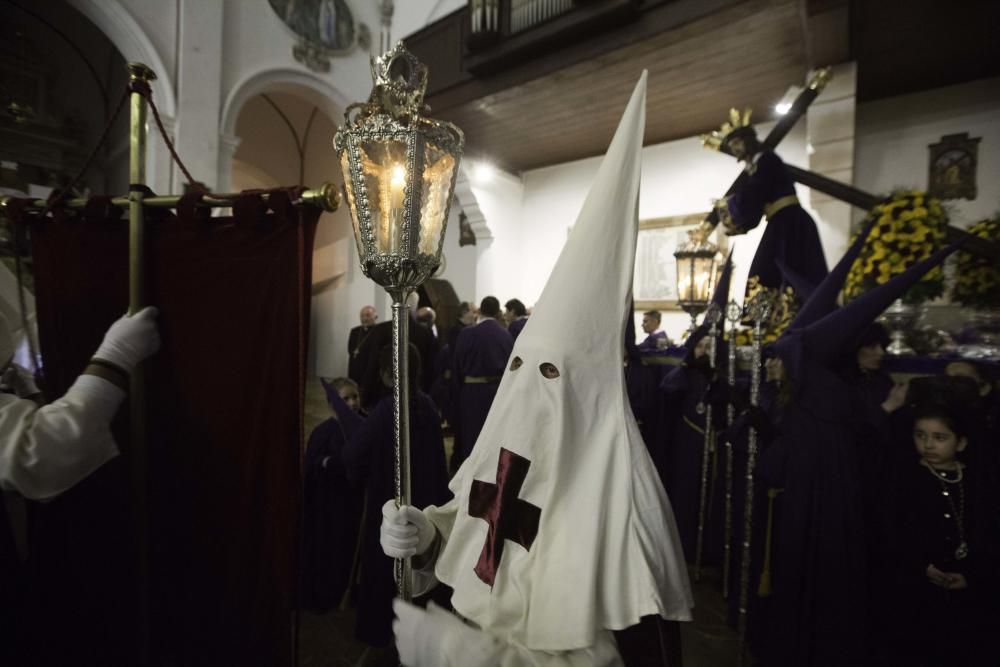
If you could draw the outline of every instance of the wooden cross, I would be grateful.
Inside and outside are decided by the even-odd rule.
[[[489,527],[484,545],[474,571],[483,582],[493,586],[506,540],[510,540],[529,550],[537,534],[541,509],[517,497],[532,461],[501,447],[497,469],[497,484],[474,479],[469,498],[469,515],[486,521]]]

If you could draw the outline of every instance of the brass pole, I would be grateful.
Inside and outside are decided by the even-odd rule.
[[[387,288],[392,300],[393,372],[394,388],[393,388],[395,464],[394,471],[396,506],[411,506],[409,403],[409,320],[409,314],[406,302],[413,288]],[[412,562],[410,558],[395,559],[395,572],[398,597],[406,601],[412,601]]]
[[[150,628],[149,623],[149,560],[148,455],[145,438],[145,388],[143,364],[139,363],[131,374],[130,408],[130,454],[133,489],[134,523],[137,553],[137,633],[139,665],[149,665]],[[129,209],[129,314],[135,314],[145,306],[145,280],[143,188],[146,184],[147,133],[147,101],[142,94],[133,90],[130,95]],[[140,63],[128,63],[127,68],[131,82],[137,82],[145,86],[157,77],[150,68]]]
[[[296,203],[317,207],[327,212],[337,211],[341,201],[341,196],[338,188],[335,184],[327,182],[316,188],[305,190]],[[214,208],[231,207],[242,193],[213,193],[204,197],[197,205],[201,207]],[[143,207],[162,208],[172,208],[177,206],[181,199],[180,195],[143,196],[141,200]],[[89,200],[85,198],[75,198],[62,201],[59,206],[72,209],[83,208]],[[121,207],[131,206],[130,196],[113,197],[110,204]],[[29,205],[31,209],[45,210],[46,202],[42,199],[34,199]],[[3,214],[3,206],[14,197],[5,196],[0,198],[0,214]],[[271,197],[267,192],[260,195],[265,202]]]

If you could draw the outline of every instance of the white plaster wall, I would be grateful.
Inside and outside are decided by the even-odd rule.
[[[477,240],[476,291],[474,295],[462,295],[462,299],[477,303],[485,296],[496,296],[502,303],[511,298],[519,298],[526,303],[524,278],[528,269],[529,246],[536,245],[537,235],[546,233],[547,226],[528,225],[531,218],[526,216],[522,206],[525,189],[522,179],[507,173],[497,170],[487,183],[471,178],[471,189],[492,233],[492,238]],[[468,169],[471,165],[463,164],[463,169]],[[526,225],[530,227],[529,231],[524,231]]]
[[[459,238],[460,234],[458,218],[459,207],[453,203],[450,213],[443,248],[443,254],[446,259],[445,270],[437,277],[451,282],[460,301],[473,301],[477,291],[476,267],[477,263],[478,247],[473,245],[459,246]]]
[[[273,69],[290,68],[333,88],[337,97],[334,101],[342,108],[349,102],[366,99],[371,86],[369,54],[361,49],[355,49],[350,54],[332,59],[330,73],[312,73],[293,59],[292,49],[298,40],[292,31],[284,25],[265,0],[206,0],[212,2],[225,1],[224,24],[220,32],[223,44],[222,94],[228,97],[240,84],[261,73]],[[372,29],[376,49],[379,20],[375,2],[354,2],[350,4],[355,14],[355,19],[365,23]]]
[[[467,4],[467,0],[396,0],[391,35],[392,42],[402,39],[429,24],[449,14]]]
[[[126,61],[144,63],[153,69],[158,78],[151,83],[154,98],[168,136],[172,136],[176,110],[175,65],[177,0],[67,0],[68,4],[81,13],[110,39]],[[147,182],[153,190],[162,193],[173,192],[170,156],[156,129],[149,133],[147,160]]]
[[[967,132],[970,137],[981,137],[978,149],[977,198],[973,200],[951,200],[947,202],[952,224],[964,227],[1000,211],[1000,78],[992,78],[858,105],[857,116],[855,184],[864,190],[879,194],[887,193],[895,187],[927,188],[929,165],[929,145],[938,143],[943,136]]]
[[[178,19],[181,0],[82,0],[86,2],[108,5],[119,4],[121,9],[133,19],[159,55],[164,71],[156,73],[162,76],[167,76],[169,80],[176,80],[178,53],[177,47],[178,33]],[[205,4],[218,4],[221,0],[204,0]],[[155,68],[156,63],[145,63]]]
[[[223,21],[223,4],[217,0],[180,0],[178,19],[178,38],[176,60],[178,99],[175,146],[185,165],[195,180],[205,183],[211,189],[221,191],[219,180],[219,157],[220,139],[218,129],[222,100],[220,93],[221,74],[224,64],[218,30]],[[176,166],[173,178],[175,189],[179,189],[186,179]]]

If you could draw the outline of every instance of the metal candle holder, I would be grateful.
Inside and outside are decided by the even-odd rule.
[[[706,516],[708,477],[708,473],[711,456],[715,449],[715,434],[713,425],[711,400],[705,407],[704,443],[702,457],[698,523],[696,543],[695,562],[695,580],[700,582],[703,552],[704,532]],[[705,320],[710,326],[708,333],[709,339],[709,360],[713,377],[716,366],[718,324],[723,315],[717,305],[713,304],[706,311]]]
[[[691,316],[691,333],[695,330],[698,315],[705,311],[710,302],[716,280],[718,247],[709,241],[710,229],[698,228],[688,231],[688,240],[680,244],[673,254],[676,260],[676,273],[678,297],[678,305]]]
[[[732,502],[734,459],[733,443],[727,438],[726,444],[724,531],[723,576],[723,597],[728,600],[730,589],[731,540],[732,536]],[[730,323],[730,329],[727,365],[727,382],[731,391],[735,387],[736,375],[736,332],[743,315],[743,308],[733,299],[726,307],[726,318]],[[727,405],[727,428],[732,426],[735,416],[735,407],[731,399]]]
[[[334,145],[343,170],[347,198],[363,273],[385,289],[393,301],[392,309],[394,432],[394,477],[397,506],[410,504],[408,341],[409,315],[406,311],[406,298],[439,267],[450,205],[465,139],[456,125],[427,118],[423,114],[429,111],[423,102],[429,70],[400,43],[371,63],[374,87],[368,102],[351,104],[345,112],[345,123],[335,134]],[[411,599],[411,567],[409,558],[396,560],[397,595],[405,600]]]
[[[751,426],[748,431],[748,452],[745,475],[746,480],[744,514],[739,610],[740,659],[743,663],[747,626],[747,612],[748,608],[754,488],[753,477],[757,455],[757,431]],[[751,371],[750,405],[755,407],[759,405],[759,396],[761,380],[762,325],[770,318],[773,301],[762,291],[751,302],[748,307],[748,312],[754,322],[752,346],[753,352]]]

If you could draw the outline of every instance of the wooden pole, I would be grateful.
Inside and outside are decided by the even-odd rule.
[[[883,198],[808,170],[786,164],[789,173],[795,181],[856,207],[868,211],[881,202]],[[947,225],[946,230],[948,243],[953,243],[960,240],[964,243],[963,250],[976,254],[996,262],[1000,263],[1000,244],[973,235],[953,225]]]

